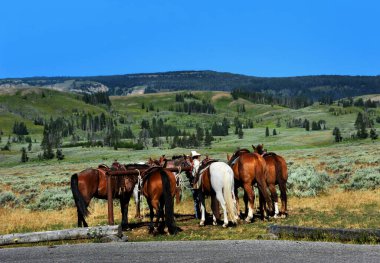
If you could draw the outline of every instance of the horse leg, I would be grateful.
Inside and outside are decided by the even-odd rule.
[[[153,233],[154,228],[153,224],[154,212],[153,207],[150,201],[148,199],[147,202],[149,207],[150,213],[150,223],[148,229],[150,234]]]
[[[223,210],[223,214],[224,216],[223,218],[224,222],[223,226],[224,228],[228,226],[228,221],[227,212],[226,203],[223,196],[223,192],[222,191],[218,191],[217,193],[216,191],[216,197],[220,204]]]
[[[236,180],[235,183],[235,187],[234,192],[236,203],[236,208],[238,213],[240,217],[241,218],[242,218],[240,208],[239,200],[238,191],[238,187],[236,185]]]
[[[273,205],[270,196],[267,191],[267,184],[265,180],[262,180],[257,182],[257,185],[259,189],[260,194],[262,194],[263,198],[265,201],[266,205],[268,205],[269,206],[265,209],[266,211],[268,216],[273,214]],[[265,205],[264,207],[266,207]]]
[[[124,193],[120,198],[120,203],[122,216],[122,220],[121,225],[123,230],[124,229],[129,230],[128,223],[128,207],[131,195],[131,193]]]
[[[201,206],[201,219],[199,224],[201,225],[199,226],[204,226],[205,224],[205,215],[206,211],[205,206],[205,197],[202,191],[199,191],[199,199]]]
[[[84,218],[82,214],[80,213],[78,209],[77,209],[78,225],[78,227],[83,227],[81,226],[86,227],[88,227],[87,223]]]
[[[261,191],[259,191],[259,212],[261,220],[264,220],[265,218],[265,214],[266,206],[265,199]]]
[[[216,226],[217,224],[217,220],[221,219],[220,218],[219,205],[217,198],[216,200],[216,195],[212,194],[211,197],[211,204],[213,216],[213,225]]]
[[[286,217],[288,213],[287,212],[287,191],[286,182],[283,182],[283,181],[279,183],[280,192],[281,198],[281,217],[285,218]]]
[[[162,234],[163,232],[164,234],[165,224],[165,220],[164,207],[165,201],[164,203],[163,197],[160,202],[159,211],[159,218],[161,218],[161,222],[159,224],[158,229],[158,233]]]
[[[248,210],[248,214],[246,218],[246,222],[250,223],[253,217],[254,207],[254,197],[255,199],[253,192],[252,187],[249,183],[245,183],[243,186],[248,198],[249,203]]]
[[[245,206],[245,216],[249,215],[248,214],[248,196],[246,192],[247,191],[244,191],[244,195],[243,198]]]
[[[220,208],[219,203],[217,199],[215,194],[212,194],[211,197],[211,204],[213,211],[214,215],[215,213],[216,220],[220,220]]]
[[[278,196],[275,186],[275,184],[269,184],[269,190],[271,194],[271,198],[273,203],[274,203],[274,209],[275,211],[274,218],[278,218],[279,217],[278,202]]]
[[[179,204],[181,200],[181,189],[180,187],[176,187],[175,195],[176,197],[176,204]]]
[[[156,216],[156,220],[154,226],[153,232],[154,236],[158,231],[158,228],[159,222],[161,215],[160,211],[161,211],[159,200],[152,200],[152,203],[153,209],[155,212]]]

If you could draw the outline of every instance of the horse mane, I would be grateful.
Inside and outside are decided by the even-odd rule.
[[[233,155],[231,157],[231,161],[233,161],[234,160],[242,154],[245,153],[251,153],[250,150],[249,150],[245,148],[241,149],[240,149],[233,153]]]
[[[111,169],[108,167],[110,166],[108,166],[105,164],[100,164],[99,166],[98,164],[98,169],[107,170]]]
[[[263,154],[263,157],[268,156],[277,156],[277,154],[273,152],[267,152]]]

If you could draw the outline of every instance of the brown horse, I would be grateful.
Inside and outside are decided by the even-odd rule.
[[[110,170],[127,170],[124,166],[117,163],[114,163],[110,169],[105,165],[101,165],[96,169],[90,168],[75,174],[71,178],[71,188],[77,209],[78,221],[78,227],[88,227],[85,217],[89,215],[88,207],[92,198],[107,199],[107,183],[106,172]],[[119,198],[120,202],[122,216],[122,220],[121,224],[123,228],[128,228],[128,204],[133,191],[133,189],[138,180],[138,175],[129,176],[112,177],[112,192],[113,198]]]
[[[265,161],[263,157],[256,153],[252,153],[246,149],[242,149],[237,151],[229,158],[228,163],[232,168],[234,173],[235,183],[235,195],[237,200],[238,210],[239,212],[239,201],[237,191],[238,187],[243,187],[247,198],[249,203],[248,209],[248,213],[246,219],[247,222],[250,222],[253,217],[254,205],[254,195],[252,187],[256,182],[258,187],[260,196],[264,198],[268,206],[267,214],[273,214],[273,206],[269,195],[267,191],[267,187],[266,178],[267,169]],[[264,211],[261,211],[262,216],[264,215]]]
[[[179,204],[181,200],[182,194],[182,190],[181,179],[180,175],[181,171],[180,170],[183,168],[191,167],[191,163],[190,162],[185,155],[176,155],[169,159],[166,158],[165,155],[161,155],[163,156],[160,156],[159,160],[154,160],[150,159],[147,163],[152,164],[158,165],[165,168],[179,168],[179,172],[179,173],[174,172],[173,174],[175,175],[176,181],[176,191],[175,195],[176,199],[176,203]]]
[[[272,200],[274,203],[275,214],[274,215],[275,218],[279,217],[280,214],[282,218],[287,216],[287,192],[286,194],[287,189],[286,185],[288,177],[287,166],[284,158],[274,153],[267,153],[263,148],[263,143],[256,146],[252,146],[255,152],[263,156],[266,162],[268,171],[267,176],[267,182],[271,195]],[[278,207],[278,197],[275,185],[279,185],[281,200],[281,211],[279,214]],[[260,206],[263,205],[260,199]]]
[[[142,190],[143,194],[146,198],[150,211],[150,219],[149,232],[154,234],[159,233],[163,233],[166,224],[167,227],[170,234],[176,234],[178,230],[174,220],[174,204],[173,199],[175,192],[176,183],[175,181],[175,177],[173,173],[161,167],[153,167],[148,170],[142,175],[143,179],[143,183]],[[156,213],[156,222],[154,227],[153,223],[153,218]]]

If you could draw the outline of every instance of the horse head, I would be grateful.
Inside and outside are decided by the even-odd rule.
[[[259,144],[255,147],[253,144],[252,147],[255,153],[257,153],[261,155],[264,155],[266,153],[266,149],[264,149],[264,144]]]

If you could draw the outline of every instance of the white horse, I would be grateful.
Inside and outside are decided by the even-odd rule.
[[[238,216],[234,191],[234,175],[233,171],[229,165],[223,162],[214,162],[204,167],[200,166],[199,171],[200,176],[199,181],[200,191],[199,191],[201,206],[201,218],[200,225],[204,227],[205,219],[205,195],[211,195],[211,198],[216,198],[219,202],[223,210],[224,216],[224,222],[223,227],[227,227],[230,219],[235,225],[237,222]],[[220,216],[215,214],[215,209],[213,206],[213,225],[217,225],[216,219]]]

